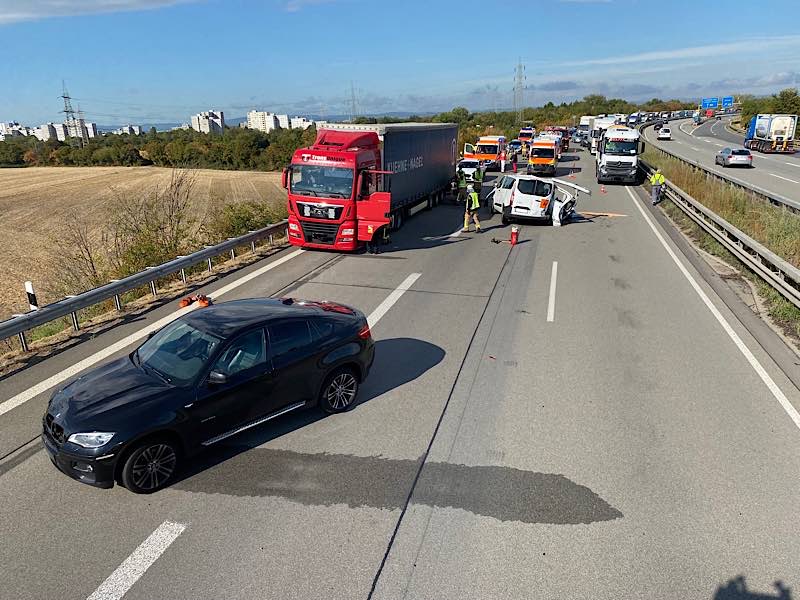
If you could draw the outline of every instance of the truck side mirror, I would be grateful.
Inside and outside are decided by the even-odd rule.
[[[641,140],[640,145],[640,154],[642,154],[645,152],[646,146],[645,142]]]
[[[281,184],[284,189],[288,189],[288,180],[289,168],[285,168],[282,170],[281,183]]]

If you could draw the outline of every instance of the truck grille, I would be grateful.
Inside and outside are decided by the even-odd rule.
[[[610,161],[606,163],[606,170],[610,173],[628,173],[633,169],[633,165],[629,163],[617,161]]]
[[[297,205],[298,215],[320,219],[339,220],[341,217],[344,206],[325,205],[317,203],[299,202],[298,200]]]
[[[312,243],[327,244],[332,245],[335,243],[337,234],[339,229],[339,224],[331,223],[301,222],[301,226],[303,230],[305,241]]]
[[[65,435],[63,427],[54,422],[54,419],[52,415],[48,413],[45,418],[45,430],[55,442],[57,442],[59,446],[63,444],[65,440]]]

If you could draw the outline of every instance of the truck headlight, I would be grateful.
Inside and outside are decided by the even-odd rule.
[[[69,436],[68,441],[84,448],[98,448],[108,443],[113,437],[116,434],[112,432],[86,432],[82,433],[76,433]]]
[[[354,229],[352,228],[346,228],[341,231],[341,235],[345,236],[350,235],[350,236],[354,235]]]
[[[295,223],[289,223],[289,229],[293,231],[299,231],[299,226]]]

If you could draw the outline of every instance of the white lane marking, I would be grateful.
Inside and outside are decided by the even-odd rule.
[[[554,322],[555,312],[555,300],[557,280],[558,265],[557,261],[553,261],[551,273],[550,285],[548,302],[547,317],[547,322]]]
[[[697,152],[701,151],[699,150],[701,149],[691,146],[690,147],[691,149]]]
[[[790,182],[797,184],[800,184],[800,181],[798,181],[788,178],[772,173],[767,173],[770,175],[777,178]]]
[[[394,290],[387,297],[381,304],[372,311],[367,320],[370,327],[374,326],[417,280],[421,275],[421,273],[412,273]]]
[[[724,144],[719,143],[715,142],[714,141],[714,145],[715,145],[719,147],[725,147]]]
[[[141,543],[105,581],[86,600],[120,600],[141,577],[182,533],[186,528],[185,524],[164,521],[145,541]]]
[[[688,270],[675,254],[629,187],[626,186],[626,190],[636,206],[661,244],[701,299],[770,391],[774,397],[778,401],[797,427],[800,428],[800,414],[745,344],[713,303]]]
[[[104,359],[144,338],[150,333],[159,329],[180,316],[197,308],[197,304],[193,304],[180,309],[137,331],[70,366],[58,373],[21,392],[0,404],[0,416],[8,412],[86,369],[91,367]],[[303,249],[297,249],[282,257],[223,287],[208,296],[215,299],[283,264],[303,253]]]
[[[800,167],[800,163],[786,162],[785,163],[785,164],[796,167]]]
[[[460,226],[457,230],[447,236],[447,237],[451,238],[455,238],[460,236],[462,232],[463,228],[461,227]]]
[[[722,121],[717,121],[711,126],[710,130],[713,135],[714,133],[714,128]]]

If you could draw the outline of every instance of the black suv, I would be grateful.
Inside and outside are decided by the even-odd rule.
[[[43,420],[43,442],[55,466],[73,479],[98,487],[112,487],[116,480],[135,493],[151,493],[169,484],[182,459],[231,436],[301,407],[318,405],[327,412],[343,412],[354,405],[360,382],[366,378],[374,358],[374,345],[366,318],[360,311],[340,304],[286,299],[246,299],[214,305],[185,314],[158,331],[132,353],[88,372],[53,393]]]

